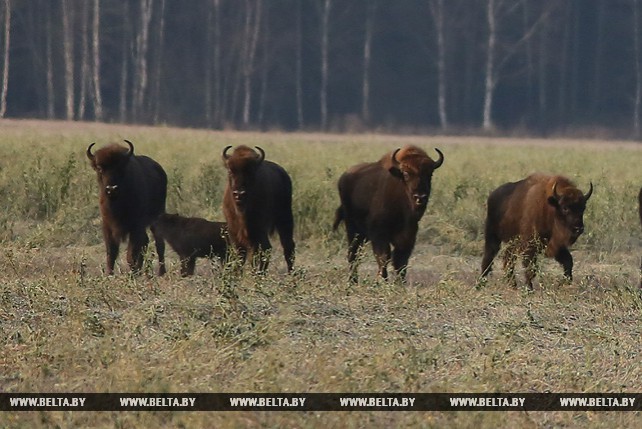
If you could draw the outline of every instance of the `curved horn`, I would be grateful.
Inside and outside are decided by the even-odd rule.
[[[559,196],[556,191],[557,181],[555,181],[552,188],[552,195],[557,199],[559,199]]]
[[[435,150],[439,155],[439,157],[437,161],[435,161],[433,168],[434,169],[435,169],[439,168],[442,164],[444,160],[444,156],[442,152],[439,149],[435,148]]]
[[[127,155],[130,156],[132,156],[134,153],[134,147],[133,143],[128,140],[125,139],[124,141],[127,143],[130,149]]]
[[[589,190],[587,194],[585,194],[584,199],[585,203],[590,198],[593,192],[593,187],[592,182],[590,182],[590,186]]]
[[[258,146],[255,146],[256,149],[260,152],[259,163],[262,162],[265,158],[265,153],[263,149]]]
[[[392,154],[391,159],[394,165],[395,164],[399,164],[399,162],[396,158],[397,153],[401,150],[401,148],[397,148]]]
[[[89,159],[93,161],[95,157],[95,156],[91,151],[92,148],[95,144],[95,142],[94,142],[90,144],[87,149],[86,154]]]
[[[227,154],[227,151],[232,148],[231,144],[230,146],[226,146],[223,151],[222,154],[223,159],[225,160],[229,159],[230,155]]]

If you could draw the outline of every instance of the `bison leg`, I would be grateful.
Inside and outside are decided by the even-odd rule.
[[[408,262],[410,256],[412,252],[412,248],[403,248],[395,247],[395,248],[392,254],[393,265],[399,276],[404,280],[406,275]]]
[[[536,274],[536,270],[537,254],[536,249],[532,249],[528,248],[523,257],[523,265],[525,269],[525,274],[529,290],[533,291],[533,280]]]
[[[127,260],[132,272],[139,273],[142,268],[144,255],[146,251],[149,240],[144,228],[142,231],[131,232],[128,247]]]
[[[162,276],[166,273],[165,258],[164,259],[165,251],[165,241],[152,227],[151,231],[154,238],[155,244],[159,262],[158,275]]]
[[[561,247],[557,252],[555,256],[555,260],[562,265],[564,270],[564,274],[568,281],[568,282],[572,282],[572,276],[573,260],[572,256],[570,252],[567,247]]]
[[[260,239],[258,245],[254,247],[253,252],[252,263],[254,268],[256,268],[258,273],[264,273],[267,271],[270,259],[271,251],[272,246],[266,234],[265,236]]]
[[[195,270],[196,257],[194,256],[189,256],[191,257],[183,258],[181,260],[181,273],[182,277],[185,277],[193,275]]]
[[[292,272],[295,258],[295,244],[293,240],[293,222],[285,222],[277,226],[277,231],[279,235],[280,242],[282,246],[287,267],[288,273]]]
[[[348,259],[350,270],[350,276],[349,278],[351,283],[358,283],[358,263],[357,259],[359,250],[365,241],[365,239],[362,235],[358,234],[352,234],[348,233],[349,246],[347,259]]]
[[[103,225],[103,234],[106,250],[107,274],[112,275],[114,270],[115,264],[119,251],[120,240],[114,239],[110,229],[107,225]]]
[[[486,277],[492,270],[492,263],[495,257],[499,251],[501,246],[501,241],[495,234],[486,234],[483,260],[482,258],[481,275],[482,277]]]
[[[387,266],[391,258],[391,250],[390,245],[388,242],[373,240],[372,245],[376,260],[379,267],[378,275],[384,279],[387,279],[388,275],[387,270]]]

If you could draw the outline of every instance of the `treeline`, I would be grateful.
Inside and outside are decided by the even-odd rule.
[[[403,130],[448,129],[522,129],[538,134],[587,127],[604,127],[635,137],[639,136],[642,99],[642,51],[640,29],[641,0],[70,0],[0,0],[0,116],[50,118],[225,128],[350,130],[369,129]]]

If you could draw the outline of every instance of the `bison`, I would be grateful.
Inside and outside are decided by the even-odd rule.
[[[201,218],[180,216],[176,214],[163,214],[152,224],[151,229],[155,236],[168,242],[172,249],[179,255],[181,263],[181,276],[186,277],[194,274],[196,258],[211,257],[218,257],[223,264],[226,260],[227,246],[227,231],[225,222],[212,222]]]
[[[130,141],[124,140],[130,148],[126,148],[114,143],[104,147],[92,154],[93,143],[88,146],[86,153],[97,176],[99,187],[99,205],[102,218],[102,228],[107,260],[107,274],[112,275],[121,242],[128,239],[127,261],[133,272],[139,272],[142,267],[144,254],[149,241],[146,229],[159,215],[165,212],[167,188],[167,176],[162,167],[154,160],[146,156],[134,155],[134,146]],[[165,274],[164,255],[164,241],[154,235],[159,261],[159,275]]]
[[[350,279],[353,283],[358,281],[356,259],[358,251],[365,241],[370,240],[379,269],[378,274],[383,278],[387,278],[387,265],[391,258],[394,267],[403,280],[408,261],[415,244],[419,221],[425,212],[431,192],[432,173],[442,165],[444,157],[440,149],[435,149],[439,156],[436,162],[428,156],[425,151],[415,146],[410,145],[395,150],[385,155],[377,162],[358,164],[347,170],[338,180],[338,189],[341,203],[336,211],[333,229],[336,230],[341,222],[345,224],[349,246],[348,259],[350,266]],[[394,249],[391,253],[391,245]]]
[[[584,195],[567,177],[556,175],[533,174],[522,180],[501,185],[489,195],[487,203],[487,215],[485,229],[485,246],[481,269],[483,280],[492,269],[492,261],[499,251],[502,242],[509,243],[505,254],[504,265],[511,282],[515,286],[514,266],[518,255],[522,254],[528,286],[532,291],[532,281],[535,275],[535,264],[538,251],[544,249],[546,257],[552,257],[563,266],[568,281],[572,280],[573,259],[568,248],[573,244],[584,231],[583,215],[588,201],[593,192],[593,186],[591,182],[588,193]]]
[[[227,146],[222,153],[222,158],[228,173],[228,179],[223,200],[223,211],[227,222],[230,242],[236,249],[244,262],[248,255],[252,255],[254,266],[258,266],[258,272],[264,272],[268,267],[271,244],[268,236],[277,230],[283,250],[288,272],[292,272],[295,255],[295,244],[293,239],[292,184],[288,173],[276,163],[265,160],[265,151],[256,145],[256,151],[244,144],[235,148],[231,154],[227,153],[233,146]]]

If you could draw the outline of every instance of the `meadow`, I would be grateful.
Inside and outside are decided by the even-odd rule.
[[[642,299],[638,288],[642,237],[635,200],[641,185],[642,145],[631,142],[555,139],[229,132],[79,123],[2,120],[0,130],[0,391],[12,392],[639,392],[642,385]],[[295,240],[297,244],[296,272],[289,276],[276,238],[268,275],[233,277],[208,261],[198,260],[196,277],[180,278],[177,255],[168,250],[168,275],[129,276],[122,250],[115,277],[104,276],[105,258],[101,234],[95,175],[84,154],[89,142],[98,144],[131,139],[138,153],[151,156],[164,166],[169,178],[167,211],[219,221],[226,176],[220,156],[225,145],[259,145],[291,174],[294,187]],[[411,259],[407,284],[379,281],[370,247],[363,250],[359,285],[347,283],[345,230],[331,231],[338,200],[336,181],[344,170],[355,163],[379,159],[386,152],[408,143],[420,145],[433,157],[435,146],[443,151],[446,161],[433,177],[433,190]],[[508,286],[499,262],[486,285],[476,288],[483,247],[484,205],[489,192],[504,182],[517,180],[535,171],[567,174],[585,192],[591,180],[596,188],[585,213],[585,232],[571,250],[575,261],[573,284],[564,284],[561,267],[553,260],[541,260],[533,293],[526,290],[520,269],[517,289]],[[526,412],[225,412],[26,412],[0,414],[0,427],[160,427],[323,427],[327,428],[396,427],[640,427],[640,413]],[[156,265],[150,248],[148,270]]]

